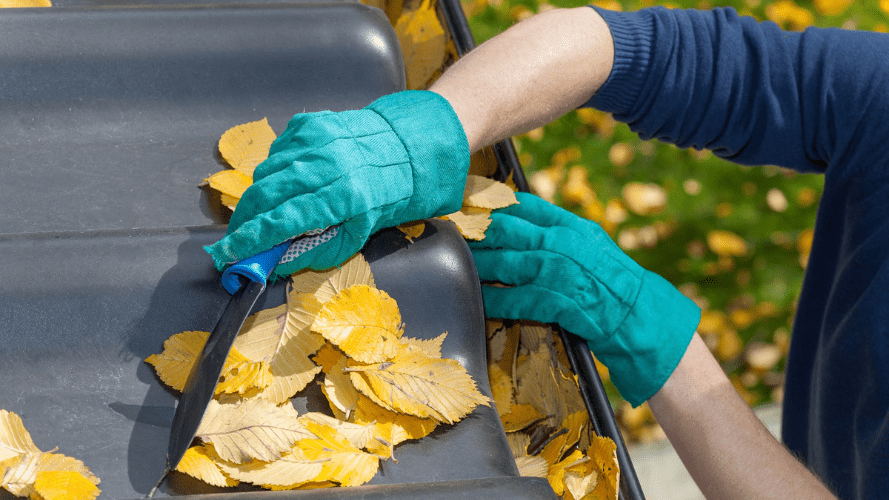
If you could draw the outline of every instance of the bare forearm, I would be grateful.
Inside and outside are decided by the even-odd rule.
[[[592,8],[582,7],[575,9],[563,9],[546,12],[521,22],[483,44],[462,58],[444,73],[430,89],[446,98],[454,108],[466,132],[472,152],[496,141],[546,124],[582,104],[604,83],[610,73],[613,61],[613,41],[605,21]]]
[[[707,498],[731,499],[770,498],[796,498],[819,499],[835,498],[819,480],[790,454],[767,430],[736,392],[700,337],[696,333],[681,362],[665,384],[649,401],[652,411],[670,439],[686,467]]]

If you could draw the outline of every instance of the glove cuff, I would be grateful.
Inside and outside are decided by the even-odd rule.
[[[404,145],[410,160],[413,173],[413,192],[408,209],[413,220],[452,213],[460,210],[470,161],[468,140],[458,117],[448,101],[438,94],[430,91],[404,91],[378,98],[366,108],[374,111],[386,120]]]
[[[635,407],[641,404],[652,396],[662,387],[682,358],[700,321],[701,312],[699,307],[690,299],[681,294],[674,286],[657,274],[645,270],[640,291],[626,319],[614,334],[605,342],[597,343],[594,350],[596,357],[609,368],[612,380],[623,397]]]

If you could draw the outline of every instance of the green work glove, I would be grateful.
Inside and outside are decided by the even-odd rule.
[[[545,323],[557,323],[565,329],[585,339],[596,357],[609,368],[612,380],[625,399],[636,407],[660,389],[681,359],[700,320],[700,309],[663,278],[642,268],[621,250],[598,224],[581,218],[530,194],[517,193],[519,204],[495,211],[484,240],[470,243],[480,278],[514,286],[508,287],[482,286],[487,317],[534,320]]]
[[[468,142],[457,115],[443,97],[428,91],[405,91],[382,97],[363,109],[354,111],[305,113],[294,116],[283,133],[272,144],[269,158],[255,169],[253,185],[245,192],[231,218],[226,237],[206,248],[220,271],[235,262],[263,251],[292,237],[338,225],[335,237],[274,270],[275,277],[286,276],[303,268],[326,269],[339,265],[362,248],[369,236],[380,229],[410,221],[451,213],[460,210],[469,162]]]

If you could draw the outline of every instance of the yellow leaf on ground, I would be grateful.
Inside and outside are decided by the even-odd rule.
[[[513,190],[507,185],[501,182],[485,177],[473,175],[468,175],[466,185],[464,190],[463,207],[469,207],[495,209],[501,208],[518,203],[517,199]]]
[[[480,404],[488,406],[490,400],[479,392],[474,381],[461,364],[454,360],[430,358],[421,351],[409,348],[400,352],[392,361],[366,366],[355,366],[348,369],[365,375],[375,395],[386,404],[399,411],[423,418],[430,417],[450,423],[458,421]]]
[[[356,486],[366,483],[375,475],[379,467],[379,458],[375,455],[363,451],[351,444],[349,440],[332,427],[312,422],[306,422],[306,426],[316,437],[299,440],[298,445],[308,459],[313,460],[323,460],[321,473],[314,479],[318,481],[328,480],[337,482],[345,486]]]
[[[412,242],[421,236],[425,230],[425,223],[423,220],[406,223],[396,226],[398,230],[405,234],[408,240]]]
[[[645,183],[631,182],[624,186],[622,193],[622,197],[628,209],[632,212],[639,215],[650,215],[658,213],[662,211],[666,205],[667,201],[667,194],[663,187],[653,183]]]
[[[31,436],[25,428],[21,419],[17,414],[4,410],[0,410],[0,462],[13,458],[26,453],[39,453],[40,451],[33,442]]]
[[[464,207],[459,211],[441,217],[446,220],[449,220],[455,224],[463,237],[472,240],[483,240],[485,237],[485,231],[491,225],[490,209],[468,207]]]
[[[212,399],[196,434],[203,441],[212,443],[216,451],[222,459],[236,463],[244,463],[254,459],[270,461],[280,458],[283,453],[289,450],[296,440],[309,436],[311,434],[297,421],[298,415],[295,409],[289,404],[279,407],[273,403],[263,399],[248,399],[234,404],[220,404]]]
[[[78,472],[72,471],[39,471],[36,476],[34,489],[43,500],[92,500],[98,497],[100,490],[95,484]]]
[[[218,147],[221,155],[226,162],[237,171],[252,177],[255,167],[267,158],[271,144],[276,139],[276,135],[269,125],[266,117],[261,120],[247,123],[230,128],[224,132],[219,141]]]
[[[375,287],[373,276],[369,265],[361,253],[357,253],[340,266],[324,271],[304,270],[291,275],[292,286],[291,296],[302,293],[309,293],[314,295],[322,305],[344,290],[356,284],[362,284]]]
[[[398,340],[403,333],[400,313],[396,302],[384,292],[368,286],[359,284],[351,286],[323,305],[316,318],[312,328],[338,347],[348,356],[360,362],[368,363],[383,362],[393,357],[398,350]]]
[[[224,365],[220,380],[215,390],[215,395],[224,393],[233,394],[237,393],[243,395],[255,389],[262,389],[269,385],[272,378],[269,368],[264,362],[254,362],[243,355],[234,347],[232,347]]]
[[[438,19],[435,6],[430,0],[425,0],[417,10],[403,14],[394,25],[395,31],[398,36],[405,63],[407,84],[408,89],[418,90],[424,89],[432,76],[443,67],[447,53],[446,48],[447,40],[443,29]]]
[[[557,427],[567,415],[583,409],[582,399],[576,397],[577,389],[572,378],[565,376],[558,370],[553,367],[551,352],[548,345],[540,344],[536,350],[532,351],[526,360],[518,365],[516,376],[517,384],[516,403],[521,404],[529,404],[533,406],[541,413],[548,416],[546,424],[551,427]]]
[[[229,208],[234,210],[243,193],[252,185],[252,177],[237,170],[225,170],[214,173],[206,179],[210,187],[220,192],[226,198],[221,201]]]
[[[51,7],[52,5],[51,0],[0,0],[0,8],[23,8],[46,7]]]
[[[239,481],[231,478],[224,474],[219,468],[212,457],[217,456],[215,452],[209,453],[207,448],[213,445],[203,445],[189,448],[185,453],[175,470],[182,472],[214,486],[221,487],[230,487],[239,485]]]
[[[374,424],[362,424],[342,421],[324,414],[316,412],[309,412],[299,417],[300,422],[305,426],[310,422],[331,427],[337,430],[337,432],[348,439],[351,444],[357,448],[365,448],[373,438],[375,431]]]
[[[720,256],[741,256],[747,254],[747,243],[739,236],[729,231],[715,230],[707,233],[707,244],[711,251]]]

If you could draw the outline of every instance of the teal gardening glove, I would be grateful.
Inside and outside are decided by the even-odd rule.
[[[337,266],[361,249],[370,235],[383,228],[415,220],[451,213],[460,210],[469,162],[468,142],[458,118],[448,102],[436,93],[425,91],[405,91],[382,97],[361,110],[334,113],[329,111],[299,114],[291,119],[285,131],[271,145],[269,158],[255,169],[253,185],[245,192],[231,218],[226,237],[206,248],[219,270],[298,235],[339,225],[335,237],[274,270],[274,278],[286,276],[306,267],[318,270]]]
[[[700,309],[661,277],[642,268],[622,252],[598,224],[586,220],[530,194],[517,193],[519,204],[495,211],[484,240],[470,243],[481,280],[498,281],[513,287],[483,286],[486,316],[510,319],[524,319],[557,324],[585,339],[596,357],[609,368],[612,380],[625,399],[636,407],[659,390],[681,359],[699,322]]]

